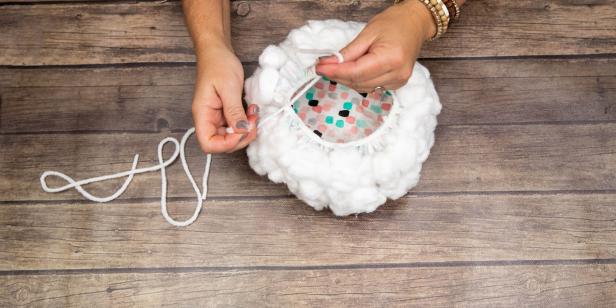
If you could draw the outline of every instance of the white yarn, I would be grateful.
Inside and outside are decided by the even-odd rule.
[[[196,128],[191,128],[185,133],[180,142],[176,139],[172,137],[168,137],[162,140],[158,146],[158,154],[159,164],[153,166],[137,169],[139,154],[135,154],[131,169],[128,171],[76,181],[72,178],[62,173],[55,171],[45,171],[40,178],[40,182],[43,190],[52,193],[59,192],[74,188],[86,199],[97,202],[106,202],[114,200],[124,192],[136,174],[161,170],[161,212],[166,221],[175,226],[188,226],[196,220],[207,197],[207,182],[209,175],[211,160],[211,154],[207,154],[202,186],[202,193],[199,189],[189,169],[185,155],[185,145],[187,140],[194,132]],[[184,221],[177,221],[170,217],[167,210],[166,201],[167,188],[166,167],[174,162],[179,155],[183,168],[197,196],[197,205],[191,217]],[[98,197],[93,195],[84,189],[82,185],[119,178],[128,177],[123,184],[116,192],[107,197]],[[65,180],[69,184],[56,188],[52,188],[47,185],[46,181],[48,176],[56,176]],[[170,142],[175,145],[174,152],[169,159],[165,160],[162,152],[165,145]]]

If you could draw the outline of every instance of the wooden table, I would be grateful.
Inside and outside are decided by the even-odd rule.
[[[43,170],[59,170],[80,179],[129,169],[134,152],[142,154],[141,167],[156,163],[156,144],[166,136],[179,136],[192,125],[190,108],[194,76],[194,58],[179,2],[0,0],[0,306],[159,306],[409,306],[616,306],[616,0],[554,1],[469,0],[461,20],[443,39],[424,48],[421,62],[430,69],[444,105],[431,155],[425,164],[419,185],[403,198],[389,203],[372,214],[338,218],[327,212],[316,212],[290,195],[285,187],[258,176],[249,168],[245,152],[214,156],[209,199],[198,221],[188,228],[175,228],[164,222],[159,213],[159,174],[140,175],[120,199],[104,205],[83,200],[75,191],[47,195],[37,180]],[[235,48],[250,74],[262,49],[308,19],[329,18],[364,21],[387,5],[390,1],[263,0],[234,2],[233,28]],[[192,211],[194,196],[178,164],[170,169],[171,214],[184,217]],[[202,169],[205,159],[193,139],[187,151],[192,169]],[[110,193],[120,182],[93,185],[95,193]]]

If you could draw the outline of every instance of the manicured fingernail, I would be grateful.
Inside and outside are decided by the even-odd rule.
[[[251,104],[253,105],[250,105],[248,109],[248,113],[249,115],[253,115],[258,114],[259,110],[259,106],[255,104]]]
[[[236,127],[240,129],[245,129],[247,130],[249,126],[249,123],[245,120],[241,120],[237,122],[236,123]]]

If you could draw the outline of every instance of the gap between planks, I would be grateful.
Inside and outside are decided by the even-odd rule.
[[[5,51],[0,59],[0,63],[8,65],[86,64],[102,63],[194,61],[192,43],[184,25],[180,4],[176,2],[161,4],[141,2],[133,4],[34,5],[26,10],[20,6],[3,6],[7,31],[0,38],[0,45]],[[614,54],[613,44],[616,39],[612,17],[614,0],[609,0],[588,7],[562,1],[548,5],[529,0],[510,1],[495,0],[488,2],[468,2],[465,17],[446,34],[446,38],[428,45],[422,52],[425,57],[526,56],[530,55],[585,54]],[[282,40],[292,28],[302,25],[308,17],[333,18],[365,21],[387,6],[387,1],[364,1],[337,3],[330,1],[263,1],[247,2],[250,7],[249,14],[241,17],[234,13],[233,28],[235,47],[242,61],[255,61],[265,45]],[[543,20],[544,24],[529,23],[528,20]],[[111,24],[111,31],[105,32],[100,29],[108,29]],[[486,25],[491,26],[490,31],[485,31]],[[593,24],[586,22],[592,17]]]
[[[68,269],[44,269],[22,270],[0,270],[0,276],[58,275],[104,274],[116,274],[137,273],[144,274],[167,273],[198,273],[240,271],[299,271],[332,270],[378,269],[436,268],[459,267],[496,267],[519,266],[555,266],[560,265],[564,266],[579,265],[616,265],[616,258],[608,258],[606,259],[558,259],[514,260],[457,261],[431,262],[387,263],[347,264],[342,265],[282,266],[232,266],[214,267],[210,266],[180,267],[137,267],[115,268],[90,268]]]

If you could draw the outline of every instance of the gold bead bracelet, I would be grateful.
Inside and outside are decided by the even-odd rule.
[[[428,40],[430,41],[434,40],[438,38],[447,31],[450,20],[449,12],[443,0],[417,0],[424,4],[428,9],[431,13],[435,21],[437,29],[436,34]],[[395,0],[394,3],[395,4],[399,3],[405,0]]]

